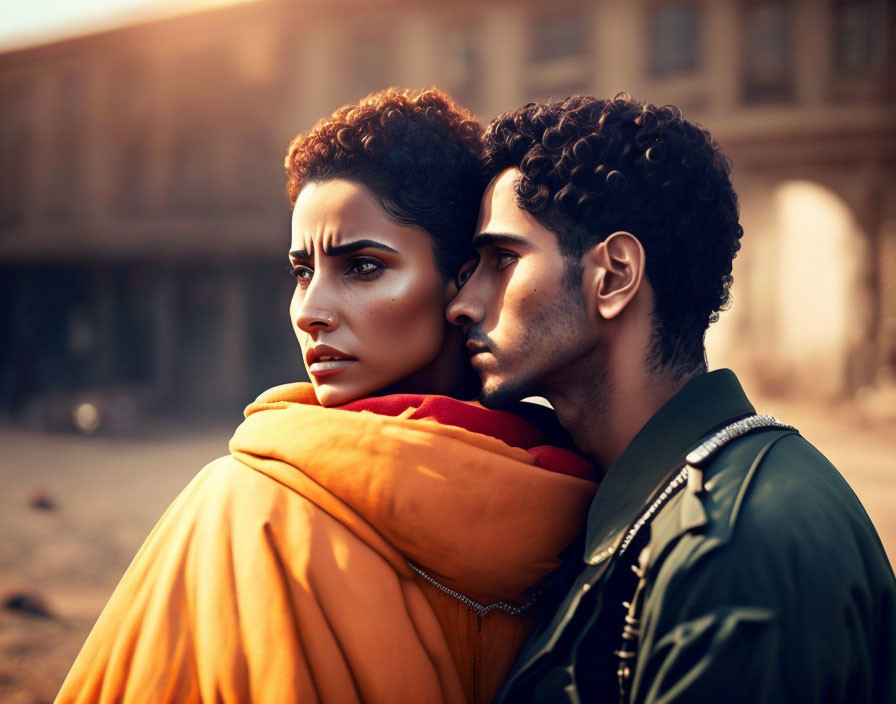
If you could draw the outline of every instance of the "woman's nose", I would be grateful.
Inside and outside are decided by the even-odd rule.
[[[339,322],[338,318],[334,312],[320,307],[312,307],[303,305],[299,310],[295,322],[300,329],[309,334],[313,334],[315,330],[320,331],[324,330],[331,331],[338,327]]]
[[[331,305],[332,301],[327,301],[327,297],[321,289],[320,282],[314,280],[304,292],[300,301],[293,299],[295,303],[299,303],[294,315],[294,321],[298,328],[311,335],[316,331],[331,331],[337,328],[339,324],[339,317],[336,310],[336,306]],[[297,298],[300,293],[297,289]]]

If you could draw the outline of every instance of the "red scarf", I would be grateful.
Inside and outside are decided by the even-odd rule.
[[[444,396],[416,394],[395,394],[384,396],[359,399],[337,407],[342,410],[355,411],[367,411],[386,416],[433,420],[442,424],[461,428],[498,439],[513,447],[524,449],[535,458],[537,466],[547,470],[586,479],[593,479],[594,469],[590,463],[572,451],[546,443],[545,434],[536,426],[520,416],[507,411],[487,409],[475,402],[467,402]],[[412,414],[407,414],[408,409],[415,409]]]

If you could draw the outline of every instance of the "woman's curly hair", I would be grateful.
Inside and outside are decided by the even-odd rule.
[[[437,269],[446,277],[453,277],[462,264],[471,256],[471,241],[485,184],[482,157],[482,127],[466,109],[460,107],[444,92],[435,88],[419,91],[391,88],[368,95],[355,105],[344,106],[290,142],[285,162],[288,198],[293,207],[302,187],[309,182],[341,178],[357,182],[369,188],[388,215],[398,223],[420,226],[432,236]]]
[[[486,131],[486,171],[489,179],[514,166],[523,173],[516,184],[518,204],[556,234],[562,253],[578,267],[585,251],[618,230],[628,231],[638,237],[646,252],[646,275],[655,293],[654,338],[649,360],[656,366],[670,365],[679,376],[704,366],[703,340],[707,327],[728,304],[733,259],[738,251],[743,230],[738,221],[738,203],[729,177],[732,166],[708,131],[683,119],[678,108],[637,102],[626,93],[609,100],[578,96],[545,104],[530,104],[495,119]]]

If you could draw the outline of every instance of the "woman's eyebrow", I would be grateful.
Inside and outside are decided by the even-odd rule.
[[[357,251],[362,249],[371,248],[398,254],[399,252],[391,247],[382,243],[368,239],[363,239],[332,247],[324,248],[324,254],[328,256],[336,256]],[[307,259],[311,258],[311,254],[306,250],[294,250],[289,252],[290,257],[297,259]]]

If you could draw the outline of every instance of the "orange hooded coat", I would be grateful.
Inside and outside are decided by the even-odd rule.
[[[413,562],[441,584],[484,605],[503,600],[519,603],[527,590],[559,565],[558,555],[579,532],[596,485],[587,480],[538,468],[533,454],[495,438],[432,420],[413,418],[414,407],[396,417],[319,407],[308,383],[271,389],[252,405],[230,443],[231,454],[206,466],[166,511],[138,553],[97,622],[58,695],[57,703],[226,703],[487,702],[494,696],[533,623],[534,612],[518,617],[497,609],[479,618],[467,606],[415,573],[407,563]]]

